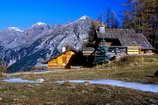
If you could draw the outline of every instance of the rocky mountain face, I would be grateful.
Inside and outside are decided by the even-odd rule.
[[[62,47],[67,46],[69,46],[77,50],[81,50],[84,42],[88,41],[89,37],[93,36],[92,32],[94,32],[92,24],[92,20],[88,17],[84,16],[79,19],[73,22],[61,25],[51,25],[53,26],[43,23],[38,23],[34,24],[31,28],[24,30],[14,27],[9,27],[8,29],[0,31],[0,58],[5,61],[8,67],[9,72],[26,71],[35,66],[36,66],[40,65],[43,61],[47,60],[55,56],[60,53],[61,53]]]

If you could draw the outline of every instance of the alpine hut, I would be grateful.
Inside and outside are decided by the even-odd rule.
[[[127,54],[141,54],[152,53],[153,48],[154,49],[145,36],[141,33],[136,33],[134,30],[130,29],[105,29],[105,32],[97,32],[97,37],[100,43],[101,44],[107,46],[123,47],[127,47]]]

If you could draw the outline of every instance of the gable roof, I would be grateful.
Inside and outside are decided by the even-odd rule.
[[[66,51],[61,53],[52,58],[51,58],[46,61],[45,61],[41,63],[46,64],[53,59],[55,59],[59,57],[64,54],[65,54],[70,51],[74,52],[76,55],[77,51],[75,50],[68,50]]]
[[[97,37],[103,39],[119,39],[120,42],[122,46],[141,46],[142,49],[154,49],[145,36],[141,33],[136,33],[134,30],[130,29],[107,29],[106,28],[105,33],[101,33],[97,32]]]

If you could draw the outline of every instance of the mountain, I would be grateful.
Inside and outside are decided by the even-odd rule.
[[[41,62],[51,58],[62,52],[61,51],[62,47],[67,46],[69,46],[77,50],[81,50],[84,42],[88,41],[89,37],[93,36],[94,30],[93,31],[92,19],[86,16],[84,16],[79,19],[73,22],[70,22],[66,24],[60,25],[49,25],[41,22],[34,24],[31,28],[24,30],[15,27],[11,27],[7,29],[0,31],[0,57],[7,63],[9,72],[27,71],[28,70],[33,67],[38,65],[42,63]]]

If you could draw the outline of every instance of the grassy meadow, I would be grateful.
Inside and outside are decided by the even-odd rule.
[[[122,81],[137,82],[154,84],[158,84],[158,77],[155,77],[154,74],[158,69],[158,55],[152,55],[150,56],[132,56],[126,57],[116,61],[111,62],[107,64],[99,65],[95,67],[91,68],[87,68],[71,70],[65,70],[53,71],[46,73],[39,74],[35,74],[30,72],[10,74],[2,74],[0,78],[16,78],[14,77],[21,78],[31,80],[36,80],[40,78],[45,79],[45,82],[40,84],[22,83],[10,83],[0,82],[0,105],[57,105],[128,105],[126,104],[133,105],[158,105],[158,94],[147,92],[143,92],[131,89],[117,87],[105,85],[94,85],[89,83],[77,84],[71,83],[65,82],[67,83],[59,84],[55,83],[56,80],[86,80],[105,79],[124,80]]]

